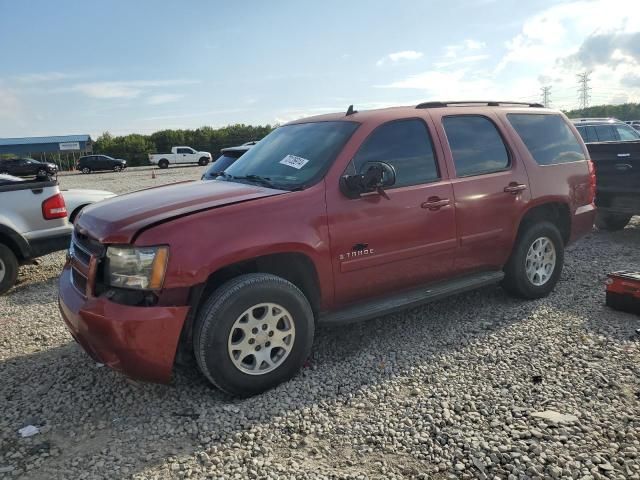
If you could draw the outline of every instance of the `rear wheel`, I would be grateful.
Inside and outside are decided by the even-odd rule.
[[[624,229],[631,219],[631,215],[621,214],[617,214],[602,212],[598,211],[596,217],[595,223],[599,230],[603,230],[614,231]]]
[[[168,160],[164,159],[161,159],[158,163],[159,168],[163,169],[167,169],[169,167],[169,163]]]
[[[200,166],[204,166],[208,164],[209,163],[209,159],[207,157],[204,157],[200,158],[198,163],[199,163]]]
[[[15,284],[18,273],[18,264],[17,259],[13,251],[6,246],[7,245],[0,244],[0,295],[6,292]]]
[[[314,332],[314,316],[305,295],[294,285],[280,277],[269,274],[246,274],[232,279],[217,289],[201,308],[194,329],[194,351],[200,370],[217,387],[231,395],[248,396],[262,392],[294,376],[310,353]]]
[[[91,173],[91,169],[88,167],[83,167],[81,171],[84,174],[89,174]]]
[[[528,225],[518,236],[515,247],[505,268],[505,277],[502,283],[503,287],[510,293],[521,298],[533,299],[547,296],[554,288],[558,281],[562,270],[564,258],[564,243],[558,228],[552,223],[547,221]]]

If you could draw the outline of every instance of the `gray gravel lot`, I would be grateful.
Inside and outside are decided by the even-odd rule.
[[[546,299],[528,302],[511,299],[499,288],[489,288],[362,324],[318,331],[311,360],[295,379],[263,395],[243,400],[229,399],[211,387],[195,370],[179,367],[172,386],[137,384],[92,362],[74,343],[58,317],[56,280],[64,260],[63,252],[42,258],[41,265],[23,268],[19,285],[0,301],[0,478],[50,479],[55,478],[437,478],[640,478],[640,336],[634,332],[640,327],[639,317],[610,310],[603,305],[605,272],[640,266],[640,216],[621,233],[595,232],[567,251],[565,270],[555,292]],[[150,168],[129,169],[123,174],[60,175],[61,186],[105,189],[120,192],[199,177],[203,169],[197,166],[158,171],[152,180]],[[22,439],[16,431],[29,423],[40,427],[40,434]]]

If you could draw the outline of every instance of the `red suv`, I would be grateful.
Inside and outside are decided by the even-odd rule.
[[[565,246],[593,229],[595,180],[588,153],[577,131],[562,113],[535,105],[492,102],[429,103],[408,107],[325,115],[292,122],[273,131],[215,180],[176,184],[123,195],[86,208],[77,220],[69,258],[60,278],[60,311],[72,335],[95,359],[136,379],[168,382],[177,353],[192,351],[203,374],[222,390],[235,395],[253,395],[294,376],[310,353],[316,324],[368,319],[499,281],[508,292],[530,300],[550,294],[561,274]]]

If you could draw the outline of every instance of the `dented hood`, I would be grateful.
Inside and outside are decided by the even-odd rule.
[[[131,243],[138,232],[153,225],[178,217],[206,210],[265,197],[286,193],[285,191],[238,183],[223,181],[198,181],[174,184],[143,190],[111,198],[85,208],[76,222],[76,229],[103,243],[117,243],[122,244]]]

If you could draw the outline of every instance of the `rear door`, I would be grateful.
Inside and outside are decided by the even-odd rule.
[[[434,109],[432,112],[445,146],[445,154],[451,174],[460,246],[455,260],[454,269],[458,274],[479,270],[499,269],[505,263],[511,251],[514,232],[517,227],[520,214],[530,199],[529,183],[524,164],[508,147],[495,115],[490,112],[486,114],[462,114],[448,115]]]
[[[442,164],[440,146],[434,143],[428,127],[430,120],[414,118],[387,122],[375,128],[363,142],[344,174],[359,173],[368,162],[382,161],[391,164],[396,170],[396,184],[386,190],[388,199],[374,192],[355,199],[350,199],[342,195],[327,195],[327,202],[336,300],[337,304],[344,304],[364,298],[387,295],[399,290],[439,280],[449,275],[457,242],[452,188]]]

